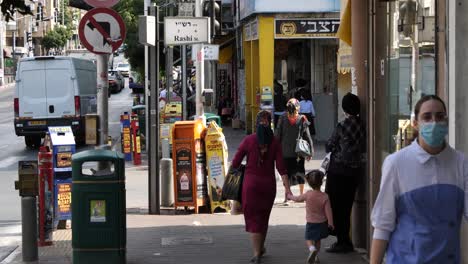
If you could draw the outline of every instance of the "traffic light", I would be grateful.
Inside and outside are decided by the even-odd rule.
[[[26,32],[26,36],[27,42],[32,42],[32,33],[30,32]]]
[[[219,35],[221,35],[221,29],[222,19],[221,21],[222,13],[222,1],[206,0],[203,3],[203,16],[210,17],[211,29],[212,38],[213,37]]]

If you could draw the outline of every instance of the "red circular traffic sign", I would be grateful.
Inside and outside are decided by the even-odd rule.
[[[124,21],[118,13],[111,9],[105,8],[94,8],[86,13],[81,20],[79,26],[79,37],[81,42],[85,48],[94,53],[99,54],[111,54],[121,46],[125,38],[126,33]]]
[[[103,7],[108,8],[113,6],[119,2],[119,0],[84,0],[85,2],[91,6],[96,7]]]

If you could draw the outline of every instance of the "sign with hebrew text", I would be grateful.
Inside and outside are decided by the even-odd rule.
[[[315,38],[335,38],[340,24],[340,19],[319,18],[321,19],[313,18],[302,18],[300,19],[275,19],[275,39],[292,39]]]

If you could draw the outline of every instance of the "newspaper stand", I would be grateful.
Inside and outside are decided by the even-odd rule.
[[[203,138],[202,136],[206,127],[200,119],[195,121],[181,121],[175,122],[172,132],[173,136],[172,152],[174,177],[174,204],[175,208],[180,207],[195,207],[195,213],[199,213],[199,207],[207,205],[207,186],[205,164],[205,150]]]
[[[66,220],[71,220],[71,202],[72,180],[72,170],[71,157],[76,151],[74,136],[70,126],[57,127],[48,127],[48,134],[44,142],[44,145],[48,146],[52,152],[52,156],[54,195],[53,194],[54,202],[54,227],[65,228]]]

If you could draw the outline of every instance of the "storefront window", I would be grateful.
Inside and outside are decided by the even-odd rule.
[[[411,114],[418,99],[422,96],[428,94],[434,94],[436,91],[436,79],[435,28],[435,0],[402,0],[389,3],[389,34],[388,53],[389,71],[387,100],[387,104],[389,116],[387,126],[390,132],[387,143],[389,153],[393,152],[401,148],[410,143],[413,137],[410,124]]]

